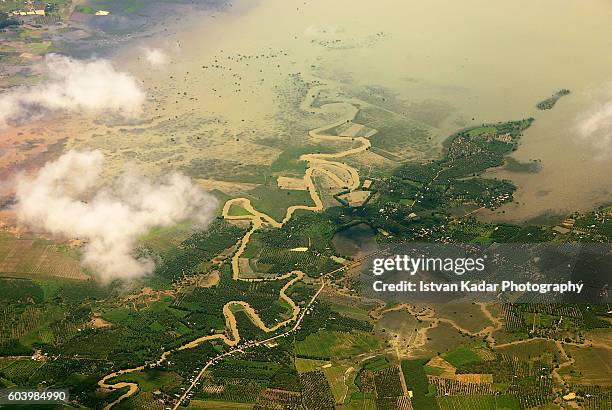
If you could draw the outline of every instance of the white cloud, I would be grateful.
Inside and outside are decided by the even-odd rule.
[[[154,48],[144,47],[143,51],[145,59],[153,68],[158,68],[168,63],[168,57],[163,51]]]
[[[612,154],[612,101],[598,102],[590,109],[578,116],[577,123],[577,131],[580,137],[598,149],[600,156],[607,157]]]
[[[191,182],[189,178],[179,173],[173,173],[160,180],[151,180],[128,170],[119,176],[111,187],[98,186],[104,160],[103,155],[98,151],[83,152],[69,151],[57,160],[46,165],[33,177],[19,176],[17,184],[16,195],[17,201],[16,210],[20,222],[37,229],[41,229],[56,235],[86,239],[87,243],[84,248],[83,264],[96,272],[102,280],[120,279],[130,279],[151,273],[154,267],[153,261],[146,258],[136,258],[133,253],[139,237],[155,226],[169,226],[187,218],[193,218],[202,223],[207,223],[213,218],[217,203],[216,199]]]
[[[138,117],[145,99],[145,94],[134,77],[127,73],[117,71],[109,61],[104,59],[78,60],[55,54],[47,54],[42,63],[42,71],[46,79],[39,85],[14,87],[0,95],[0,128],[35,118],[49,111],[90,111],[116,114],[128,118]]]

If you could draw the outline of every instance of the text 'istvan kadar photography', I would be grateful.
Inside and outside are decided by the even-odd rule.
[[[597,0],[0,0],[0,409],[223,410],[612,410],[612,1]]]

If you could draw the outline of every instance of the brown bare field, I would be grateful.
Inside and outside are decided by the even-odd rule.
[[[255,272],[251,267],[249,258],[246,258],[242,257],[240,258],[239,259],[239,265],[241,274],[245,277],[257,277],[256,273]]]
[[[371,191],[354,191],[349,193],[341,195],[340,198],[348,202],[349,206],[357,207],[362,205],[371,195]]]
[[[370,149],[370,150],[357,154],[346,160],[351,165],[366,172],[363,172],[364,177],[369,177],[370,173],[375,174],[398,165],[398,162],[389,158],[385,157]]]
[[[282,176],[277,178],[277,183],[279,188],[283,189],[292,190],[307,190],[307,187],[303,178],[299,178],[283,177]]]
[[[335,129],[336,135],[344,137],[369,137],[373,135],[378,131],[365,125],[352,122],[348,122],[339,126]]]
[[[454,366],[439,356],[436,356],[427,363],[427,366],[433,368],[437,369],[442,372],[436,376],[440,378],[456,380],[461,383],[480,384],[489,384],[493,382],[493,374],[457,374]]]
[[[206,275],[199,279],[197,284],[199,287],[208,288],[214,286],[218,284],[220,280],[220,276],[219,271],[215,270]]]
[[[595,346],[601,347],[603,346],[607,346],[612,350],[612,332],[609,331],[609,329],[595,329],[585,333],[586,340],[587,344],[591,343]]]
[[[493,374],[458,374],[455,376],[458,381],[463,383],[482,384],[488,384],[493,383]]]
[[[5,180],[12,176],[19,171],[31,172],[39,168],[47,161],[55,158],[61,155],[66,136],[64,127],[60,125],[61,121],[41,120],[35,122],[29,123],[19,127],[10,128],[2,130],[2,139],[0,139],[0,181]]]
[[[455,377],[456,373],[456,368],[451,364],[439,356],[434,356],[427,364],[427,366],[441,370],[441,374],[438,376],[445,378],[451,378]]]
[[[109,322],[105,320],[100,317],[95,317],[90,321],[90,325],[95,328],[104,328],[114,326]]]

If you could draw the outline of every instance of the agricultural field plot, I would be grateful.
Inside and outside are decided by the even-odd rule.
[[[315,152],[327,154],[337,151],[341,151],[343,147],[335,147],[328,144],[316,144],[318,145],[304,144],[306,145],[288,146],[283,147],[283,151],[278,155],[270,167],[271,171],[280,176],[287,177],[292,176],[292,177],[302,179],[308,165],[306,161],[300,160],[301,155]]]
[[[435,386],[436,395],[440,397],[445,396],[470,395],[492,395],[496,394],[496,391],[491,383],[470,383],[452,379],[447,379],[434,376],[429,376],[428,379],[431,385]]]
[[[399,366],[393,366],[388,368],[374,372],[374,382],[376,390],[376,394],[378,398],[383,398],[400,397],[405,395],[400,378],[401,376]]]
[[[12,357],[11,357],[0,357],[0,370],[1,370],[6,367],[7,367],[16,361],[20,359]]]
[[[522,408],[532,408],[545,405],[551,402],[554,396],[553,389],[553,382],[551,378],[547,377],[542,377],[520,384],[512,385],[508,388],[507,393],[517,398]]]
[[[595,344],[603,344],[608,346],[612,346],[612,333],[605,329],[594,329],[585,333],[585,338],[589,341],[593,342]]]
[[[434,386],[430,386],[428,377],[425,372],[425,365],[428,360],[415,359],[410,360],[401,360],[401,367],[407,387],[413,393],[412,398],[412,404],[415,409],[424,408],[424,409],[437,408],[436,399],[436,392]]]
[[[8,379],[15,383],[19,385],[27,385],[30,378],[36,371],[42,367],[44,363],[37,361],[29,359],[24,359],[15,361],[0,370],[4,378]]]
[[[296,369],[299,373],[303,373],[317,370],[321,370],[324,368],[329,367],[333,364],[329,361],[323,360],[300,358],[299,357],[295,359],[295,365]]]
[[[313,173],[313,181],[318,194],[323,204],[323,208],[328,208],[341,205],[341,203],[337,200],[336,195],[338,192],[338,186],[337,181],[324,172],[315,169]]]
[[[559,350],[554,342],[549,340],[534,340],[498,348],[494,351],[516,358],[520,360],[527,361],[543,357],[552,358],[550,357],[562,359],[563,355]]]
[[[350,121],[339,125],[328,131],[333,135],[345,137],[369,137],[375,134],[376,130],[365,125],[356,123]]]
[[[567,354],[575,360],[574,364],[561,372],[566,377],[567,373],[572,383],[578,383],[586,385],[595,385],[612,387],[612,380],[610,376],[612,373],[612,349],[600,347],[581,347],[566,345],[564,348]]]
[[[10,351],[11,345],[20,350],[26,355],[29,350],[22,345],[24,344],[29,346],[36,342],[51,343],[58,341],[73,334],[76,330],[65,323],[53,321],[61,319],[62,312],[59,307],[49,311],[45,311],[39,307],[31,305],[17,305],[7,305],[0,307],[0,328],[3,332],[0,336],[0,342],[4,343],[4,348]]]
[[[328,382],[324,374],[319,371],[312,371],[314,372],[301,373],[300,378],[303,390],[303,403],[305,408],[309,410],[333,410],[335,407],[335,402]]]
[[[435,149],[432,145],[430,139],[431,127],[410,119],[389,112],[374,106],[361,109],[354,120],[357,123],[366,125],[377,130],[377,133],[369,137],[373,148],[373,152],[393,161],[420,160],[430,158],[436,154]]]
[[[255,270],[264,273],[279,275],[297,269],[301,270],[313,276],[333,270],[336,263],[329,257],[321,256],[315,251],[306,247],[298,247],[290,249],[283,249],[266,247],[262,249],[256,260],[256,264],[250,264]],[[247,268],[246,273],[253,275],[252,270]]]
[[[230,208],[229,212],[227,213],[231,216],[246,216],[251,215],[251,213],[241,206],[236,204],[233,204]]]
[[[164,387],[167,389],[171,389],[181,384],[182,377],[176,373],[157,370],[158,369],[155,369],[144,372],[131,373],[117,377],[115,381],[120,381],[135,382],[139,384],[139,389],[145,392],[152,392]]]
[[[366,397],[362,395],[353,395],[348,403],[344,405],[343,409],[352,410],[376,410],[378,409],[376,401],[374,398]]]
[[[284,390],[280,389],[268,388],[263,390],[257,400],[256,407],[257,409],[298,408],[302,405],[302,394],[298,392]]]
[[[440,410],[463,410],[467,409],[480,410],[487,410],[499,408],[496,402],[496,397],[493,395],[456,395],[452,396],[437,397],[436,400]]]
[[[478,382],[483,383],[491,383],[491,375],[494,383],[517,382],[524,380],[537,379],[549,376],[552,369],[552,363],[538,360],[530,361],[522,361],[514,357],[503,355],[498,355],[494,360],[488,360],[477,362],[469,362],[456,369],[456,379],[469,381],[473,381],[474,375],[478,375]]]
[[[255,271],[271,274],[281,275],[294,270],[300,270],[310,276],[316,277],[343,266],[332,257],[336,256],[333,252],[330,239],[334,231],[331,221],[320,220],[311,213],[302,213],[298,222],[293,218],[279,229],[267,229],[259,231],[252,238],[242,256],[256,262],[255,266],[252,262],[251,266]]]
[[[246,194],[248,196],[254,208],[263,213],[269,215],[277,221],[282,221],[286,214],[287,209],[291,206],[295,205],[312,206],[314,205],[311,197],[308,191],[304,190],[290,190],[279,188],[274,181],[269,185],[260,185]]]
[[[333,362],[322,360],[298,358],[295,361],[296,370],[300,373],[305,373],[315,371],[322,371],[327,379],[329,384],[336,404],[342,404],[347,397],[350,397],[351,394],[359,390],[354,384],[355,372],[353,366],[346,364],[342,364],[338,362]]]
[[[579,338],[578,329],[593,327],[585,317],[585,313],[590,316],[590,314],[581,309],[576,305],[538,304],[523,304],[519,305],[505,304],[502,307],[504,327],[507,333],[518,335],[529,333],[536,336],[542,336],[560,340],[566,337],[575,338]]]
[[[402,160],[402,159],[380,149],[381,148],[371,147],[367,150],[359,153],[346,159],[345,163],[357,169],[364,180],[371,178],[385,178],[389,176]]]
[[[439,356],[434,356],[424,367],[425,373],[429,376],[438,376],[446,378],[454,378],[456,374],[456,368],[448,362]]]
[[[278,176],[277,183],[279,188],[287,190],[299,190],[303,191],[308,189],[303,178],[279,177]]]
[[[382,370],[392,366],[392,365],[385,355],[375,356],[367,359],[362,362],[362,368],[374,372]]]
[[[195,396],[199,399],[220,401],[223,402],[248,403],[255,403],[265,387],[255,381],[247,379],[219,378],[212,380],[204,380],[202,387]]]
[[[348,296],[336,293],[330,292],[324,292],[321,296],[322,299],[329,303],[332,310],[348,317],[359,320],[369,320],[369,312],[376,307],[376,303],[367,303],[358,298]]]
[[[347,204],[352,207],[358,207],[363,205],[370,197],[372,195],[372,191],[354,191],[349,193],[343,194],[338,196],[338,199],[342,202]]]
[[[189,407],[190,409],[207,410],[249,410],[254,408],[255,404],[246,403],[228,402],[208,400],[191,400]]]
[[[358,387],[354,383],[356,375],[355,370],[352,365],[335,363],[330,367],[324,368],[322,369],[330,385],[333,396],[337,405],[343,404],[352,394],[359,391]]]
[[[471,348],[467,346],[459,346],[453,350],[442,354],[441,357],[452,365],[456,367],[460,367],[466,364],[476,362],[482,361],[482,357],[478,354],[477,350]]]
[[[502,329],[501,330],[497,330],[492,333],[492,337],[494,341],[498,344],[503,344],[507,343],[520,341],[527,340],[529,336],[527,332],[509,332]]]
[[[45,289],[42,283],[39,283],[28,279],[6,278],[0,278],[0,301],[7,303],[13,302],[24,303],[31,302],[36,303],[40,303],[54,295],[53,286],[49,286]],[[49,290],[49,295],[48,293],[44,290]]]
[[[43,1],[39,0],[28,2],[27,3],[21,0],[5,0],[0,5],[0,12],[29,11],[30,7],[36,10],[45,10],[48,14],[61,13],[65,12],[70,7],[70,0],[55,0]]]
[[[4,276],[40,278],[51,277],[73,280],[85,280],[89,278],[80,266],[78,253],[76,249],[72,249],[66,244],[59,244],[49,241],[34,239],[19,239],[6,234],[0,234],[0,275]]]
[[[581,398],[581,403],[586,409],[599,410],[608,410],[612,409],[612,388],[608,387],[588,386],[580,385],[576,385],[571,387],[574,392]]]
[[[144,246],[160,254],[167,252],[178,246],[192,234],[193,230],[192,226],[195,221],[187,220],[170,227],[152,227],[146,234],[139,238],[139,242]]]
[[[367,352],[377,351],[381,345],[379,339],[367,333],[358,331],[348,332],[330,331],[324,330],[307,336],[305,339],[296,343],[296,354],[301,357],[312,358],[349,358]]]

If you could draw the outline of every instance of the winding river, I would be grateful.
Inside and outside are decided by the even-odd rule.
[[[314,205],[294,205],[289,207],[282,221],[277,221],[270,216],[255,209],[248,198],[240,197],[228,200],[224,205],[222,214],[225,219],[248,221],[251,227],[240,240],[238,249],[231,258],[232,280],[250,281],[281,280],[294,276],[280,291],[280,298],[287,302],[293,311],[291,317],[271,327],[265,324],[255,310],[246,301],[231,301],[226,303],[223,308],[227,333],[203,336],[172,350],[165,351],[153,365],[161,365],[172,352],[194,348],[205,342],[212,340],[221,340],[229,346],[237,346],[241,340],[232,307],[240,306],[256,326],[267,333],[276,331],[298,318],[300,309],[286,293],[288,288],[305,276],[302,271],[294,271],[272,278],[244,278],[240,276],[239,260],[246,248],[253,233],[265,226],[279,228],[291,219],[296,210],[306,210],[316,212],[323,210],[324,206],[314,183],[313,177],[317,172],[326,175],[341,189],[348,187],[352,192],[361,186],[357,169],[337,160],[366,151],[372,145],[366,137],[346,137],[333,135],[325,132],[354,119],[359,109],[348,102],[342,102],[326,104],[316,108],[312,104],[319,92],[330,86],[324,85],[316,85],[309,90],[299,108],[310,112],[328,114],[332,112],[346,111],[333,122],[309,131],[309,137],[321,141],[346,142],[358,146],[335,153],[310,153],[301,155],[300,160],[308,163],[303,179]],[[135,394],[138,390],[138,384],[134,382],[110,382],[113,378],[130,373],[144,370],[150,363],[133,368],[120,370],[104,376],[97,384],[102,388],[115,390],[128,387],[128,391],[104,408],[109,409],[118,403]],[[249,215],[230,215],[230,210],[233,205],[241,205]],[[181,403],[182,399],[178,401],[177,406]],[[342,178],[348,176],[348,181]]]

